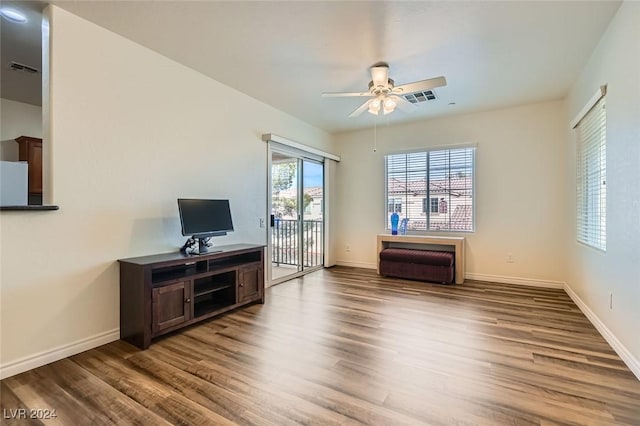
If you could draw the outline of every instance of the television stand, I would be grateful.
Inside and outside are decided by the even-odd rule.
[[[180,252],[167,253],[119,260],[120,268],[120,338],[142,349],[148,348],[153,338],[252,303],[264,303],[264,245],[237,244],[216,247],[216,251],[211,251],[193,256]]]

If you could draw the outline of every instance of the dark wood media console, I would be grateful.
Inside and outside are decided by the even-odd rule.
[[[244,244],[217,246],[212,252],[201,255],[187,255],[177,252],[140,257],[120,259],[120,338],[142,349],[148,348],[153,338],[245,305],[256,302],[264,303],[264,275],[263,270],[264,246]]]

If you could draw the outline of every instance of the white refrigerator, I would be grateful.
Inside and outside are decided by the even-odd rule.
[[[0,161],[0,206],[23,206],[27,205],[28,184],[28,162]]]

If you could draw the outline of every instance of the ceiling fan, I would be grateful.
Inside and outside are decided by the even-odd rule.
[[[413,104],[405,99],[402,95],[429,90],[438,87],[446,86],[446,80],[444,76],[437,77],[405,84],[396,87],[393,80],[389,78],[389,65],[383,62],[379,62],[370,67],[372,79],[369,83],[369,90],[365,92],[328,92],[322,93],[322,97],[371,97],[368,100],[350,114],[349,117],[356,117],[366,110],[372,114],[377,115],[382,111],[385,115],[394,111],[396,107],[409,111],[414,108]]]

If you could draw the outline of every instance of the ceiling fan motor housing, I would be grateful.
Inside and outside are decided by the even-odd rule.
[[[390,94],[394,87],[394,83],[393,79],[389,78],[387,79],[387,83],[386,85],[382,85],[374,86],[374,81],[370,81],[368,86],[369,88],[369,92],[373,95],[377,96],[381,95],[385,95]]]

